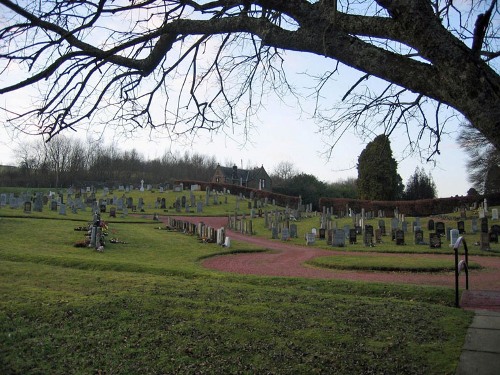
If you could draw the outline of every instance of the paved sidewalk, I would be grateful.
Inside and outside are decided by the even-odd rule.
[[[475,315],[472,323],[467,332],[464,345],[457,369],[456,375],[496,375],[500,374],[500,312],[489,310],[475,310]]]

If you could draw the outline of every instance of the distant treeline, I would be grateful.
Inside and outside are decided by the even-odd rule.
[[[47,143],[38,143],[26,145],[18,152],[19,158],[17,168],[5,168],[0,171],[0,186],[41,187],[62,188],[72,186],[84,186],[90,184],[97,186],[111,186],[125,184],[139,184],[142,179],[149,184],[169,183],[176,179],[210,180],[217,165],[215,158],[203,156],[195,153],[175,154],[167,153],[159,159],[147,160],[139,153],[135,149],[123,151],[111,146],[104,147],[97,144],[90,144],[86,145],[77,140],[57,138]]]

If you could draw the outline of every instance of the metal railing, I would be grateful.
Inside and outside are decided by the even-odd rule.
[[[454,245],[455,267],[455,306],[460,308],[459,299],[459,276],[462,270],[466,271],[465,272],[466,282],[466,290],[470,289],[469,288],[468,269],[468,250],[467,245],[465,240],[462,236],[457,239]],[[465,258],[459,261],[459,249],[461,244],[463,244]]]

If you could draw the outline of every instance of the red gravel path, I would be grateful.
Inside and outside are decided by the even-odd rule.
[[[312,247],[292,245],[282,241],[250,236],[228,230],[226,234],[230,239],[254,244],[273,251],[262,253],[248,253],[219,256],[207,259],[203,263],[204,267],[221,271],[243,274],[330,279],[336,279],[391,283],[405,283],[423,285],[455,287],[454,273],[439,273],[379,272],[347,271],[323,269],[308,267],[305,262],[316,257],[336,255],[345,255],[347,252],[325,250]],[[462,301],[462,306],[468,306],[472,308],[484,307],[500,311],[500,257],[470,256],[469,260],[479,264],[485,268],[481,270],[471,270],[469,276],[469,293],[464,294],[465,300]],[[452,263],[454,258],[452,249],[443,249],[444,255],[418,254],[390,254],[363,252],[349,252],[349,254],[363,255],[419,257],[449,259]],[[201,221],[212,227],[219,228],[227,225],[227,218],[223,217],[177,217],[182,219],[196,223]],[[465,276],[460,276],[460,288],[464,288]],[[482,291],[477,293],[472,291]]]

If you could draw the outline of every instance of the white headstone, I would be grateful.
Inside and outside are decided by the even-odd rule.
[[[453,247],[459,237],[459,230],[457,229],[452,229],[450,232],[450,247]]]
[[[498,210],[499,209],[495,208],[493,209],[492,210],[492,220],[498,220],[499,217]]]

